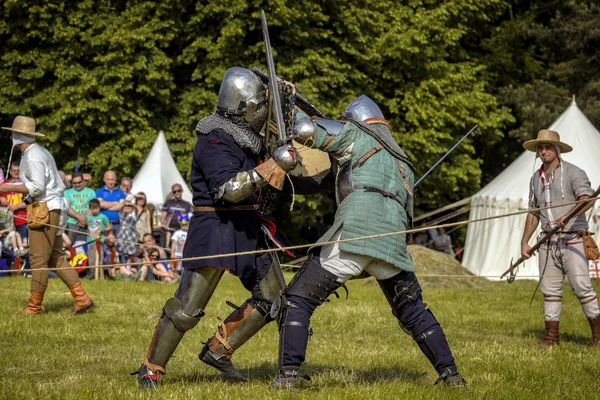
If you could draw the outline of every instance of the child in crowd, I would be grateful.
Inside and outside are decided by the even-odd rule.
[[[91,214],[86,217],[87,227],[88,225],[88,235],[86,240],[88,246],[87,251],[88,262],[91,267],[96,265],[97,246],[95,240],[99,239],[100,243],[104,243],[104,232],[113,228],[106,216],[100,212],[101,209],[99,200],[93,199],[89,201],[88,206]],[[104,270],[100,268],[98,275],[100,279],[104,279]],[[97,263],[102,266],[102,256],[101,253]],[[95,275],[94,270],[90,269],[91,275]],[[102,253],[102,246],[100,246],[100,250]]]
[[[133,203],[135,200],[135,196],[131,194],[126,197],[123,208],[120,212],[120,230],[117,235],[117,248],[121,256],[121,262],[126,263],[136,255],[137,251],[138,234],[136,229],[137,217],[135,207]],[[130,267],[120,268],[120,273],[128,276],[134,274]]]
[[[175,231],[171,238],[171,252],[172,258],[177,259],[181,259],[183,256],[183,250],[187,237],[188,230],[189,226],[190,218],[188,214],[184,214],[179,216],[178,220],[180,224],[180,229]],[[176,271],[181,271],[181,264],[178,260],[173,262],[177,264],[175,268]]]
[[[15,229],[12,216],[7,208],[2,207],[0,214],[0,249],[2,247],[16,257],[21,257],[27,254],[28,250],[24,248],[27,246],[23,241],[20,234]],[[1,201],[5,198],[0,198],[0,205],[5,204]]]

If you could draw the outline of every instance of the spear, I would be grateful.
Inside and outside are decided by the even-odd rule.
[[[590,197],[589,201],[586,201],[582,202],[572,209],[564,218],[564,222],[565,224],[572,218],[576,216],[582,210],[587,206],[589,202],[600,195],[600,186]],[[509,274],[507,281],[509,284],[514,282],[516,275],[515,269],[522,263],[527,259],[522,256],[513,264],[511,258],[511,264],[508,270],[507,270],[501,275],[501,279],[508,274]],[[560,225],[554,228],[543,236],[534,246],[532,246],[529,252],[530,255],[534,253],[537,250],[547,241],[560,229],[564,226]]]
[[[414,185],[415,188],[431,171],[449,155],[452,151],[478,127],[477,123],[470,131],[466,134],[449,150],[424,174]]]

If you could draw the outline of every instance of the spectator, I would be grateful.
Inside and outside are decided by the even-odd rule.
[[[90,214],[89,201],[96,198],[95,191],[86,187],[86,182],[81,172],[73,172],[71,180],[72,188],[65,190],[64,195],[67,202],[68,208],[67,228],[70,230],[67,233],[72,242],[75,243],[86,240],[86,219]]]
[[[183,250],[187,237],[190,219],[188,215],[183,215],[179,217],[180,229],[176,231],[172,236],[171,241],[171,257],[174,259],[181,259],[183,256]],[[178,261],[174,261],[174,271],[181,271],[181,266]]]
[[[118,260],[118,251],[116,247],[116,236],[113,230],[108,230],[105,232],[104,243],[102,247],[103,251],[102,258],[103,256],[102,263],[104,265],[111,265],[115,264]],[[115,277],[116,273],[115,268],[113,267],[107,269],[108,275],[113,278]]]
[[[107,217],[100,212],[100,202],[96,199],[89,200],[89,214],[86,218],[86,223],[88,227],[88,234],[86,241],[88,244],[88,252],[87,250],[88,261],[90,266],[95,266],[96,260],[97,245],[94,240],[99,239],[102,245],[104,242],[104,233],[109,230],[113,229]],[[103,257],[102,252],[99,253],[100,257],[98,261],[98,265],[102,265]],[[104,271],[100,268],[99,275],[100,280],[104,278]],[[102,246],[99,247],[102,250]]]
[[[112,171],[107,171],[104,175],[104,180],[105,186],[96,191],[96,197],[100,201],[101,213],[107,216],[118,238],[120,227],[120,218],[119,213],[122,209],[124,204],[125,196],[124,192],[119,188],[115,187],[116,181],[116,174]]]
[[[132,183],[132,179],[128,177],[123,177],[121,180],[120,189],[124,192],[125,196],[131,194]]]
[[[159,278],[162,282],[171,283],[175,283],[179,281],[179,277],[174,272],[169,270],[164,263],[159,262],[159,252],[155,249],[150,249],[148,255],[143,259],[148,263],[141,266],[139,281],[151,281]]]
[[[124,202],[123,207],[120,213],[120,229],[117,235],[117,248],[121,254],[121,258],[123,262],[136,255],[136,244],[138,240],[138,236],[136,228],[137,218],[135,208],[133,202],[135,198],[133,195],[128,195]]]
[[[26,218],[27,216],[26,205],[23,201],[23,194],[16,192],[1,193],[0,196],[6,198],[7,202],[6,206],[14,215],[14,223],[15,229],[21,237],[23,242],[23,247],[28,247],[28,231]],[[15,185],[22,184],[19,177],[20,171],[20,165],[19,161],[13,161],[10,166],[9,173],[4,183]]]
[[[138,237],[142,238],[148,233],[152,233],[152,215],[149,210],[148,207],[146,195],[142,192],[138,192],[135,196],[135,202],[137,214],[137,218],[136,229],[138,233]]]
[[[450,254],[451,252],[452,245],[450,236],[446,234],[444,228],[439,228],[438,232],[438,236],[433,241],[433,245],[436,251],[447,253]]]
[[[192,204],[182,199],[183,190],[182,185],[177,183],[172,186],[172,190],[171,192],[172,198],[166,201],[162,208],[161,219],[161,225],[167,230],[166,237],[166,243],[170,243],[171,232],[180,228],[180,225],[178,221],[179,216],[191,213],[193,209]]]
[[[67,189],[71,188],[71,182],[67,175],[61,170],[60,171],[59,169],[58,174],[65,187],[65,189]]]
[[[167,258],[165,250],[161,247],[159,247],[154,238],[152,234],[148,233],[143,236],[143,244],[146,250],[147,253],[149,249],[155,249],[159,251],[159,256],[161,260],[166,260]]]

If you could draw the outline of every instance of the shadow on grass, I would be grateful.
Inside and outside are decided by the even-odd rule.
[[[409,382],[418,380],[427,374],[413,371],[394,366],[361,370],[342,367],[309,364],[301,369],[310,376],[314,376],[325,375],[329,377],[324,382],[320,382],[319,388],[325,387],[342,386],[361,384],[368,384],[401,381]],[[275,364],[264,363],[260,365],[246,369],[240,369],[241,372],[249,378],[249,382],[262,382],[266,385],[270,384],[277,374],[278,370]],[[195,383],[198,384],[212,382],[226,382],[239,383],[227,379],[218,373],[211,373],[207,374],[197,373],[199,374],[167,378],[162,379],[163,384],[173,384],[179,382]]]
[[[53,302],[44,302],[43,305],[43,309],[42,309],[44,313],[56,313],[64,311],[66,309],[72,309],[73,305],[73,301],[71,300],[61,300],[63,301]]]
[[[591,345],[591,338],[589,337],[576,334],[561,332],[560,337],[561,342],[570,343],[574,343],[582,345]],[[542,340],[545,334],[545,330],[541,329],[530,329],[528,330],[524,330],[521,335],[523,337],[530,337],[537,338],[540,340]]]

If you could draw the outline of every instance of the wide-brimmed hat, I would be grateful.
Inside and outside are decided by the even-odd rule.
[[[571,151],[574,149],[569,145],[560,141],[560,136],[558,132],[550,130],[540,130],[537,135],[537,139],[527,141],[523,143],[523,147],[527,150],[534,152],[537,152],[537,145],[543,143],[551,144],[559,146],[561,153],[566,153]]]
[[[17,116],[14,120],[11,128],[7,127],[2,127],[1,129],[12,131],[30,136],[44,137],[45,135],[36,131],[36,126],[35,121],[33,118],[22,116]]]

